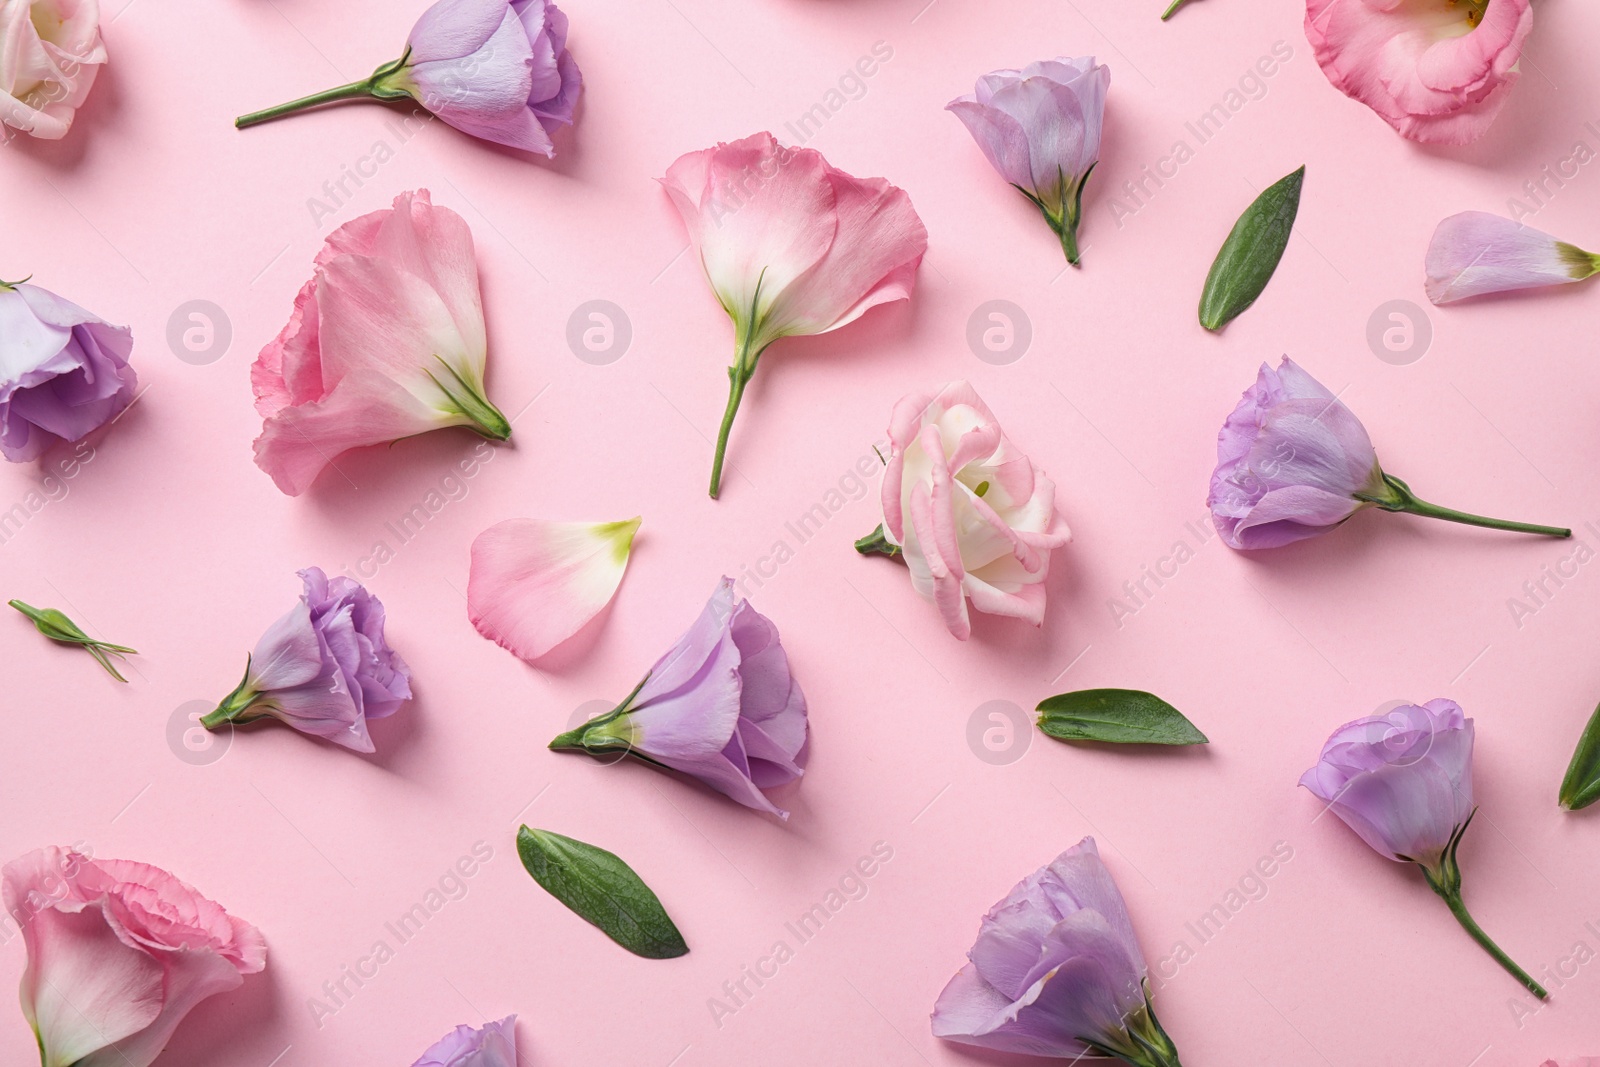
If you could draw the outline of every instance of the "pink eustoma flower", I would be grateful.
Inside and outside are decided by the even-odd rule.
[[[1372,507],[1490,528],[1570,538],[1570,529],[1493,519],[1440,507],[1417,498],[1406,483],[1382,470],[1365,427],[1337,396],[1285,356],[1276,370],[1263,362],[1254,385],[1246,391],[1218,434],[1217,463],[1212,475],[1207,503],[1215,526],[1226,544],[1240,551],[1275,548],[1331,531],[1359,511]]]
[[[12,462],[33,460],[61,441],[77,441],[116,418],[133,400],[138,378],[129,363],[133,340],[130,328],[112,325],[41,287],[20,283],[0,283],[0,452]]]
[[[1110,79],[1109,69],[1091,57],[1062,58],[1033,63],[1021,70],[1003,69],[979,77],[974,93],[951,102],[946,108],[962,120],[993,167],[1041,211],[1049,226],[1057,234],[1069,263],[1079,264],[1077,237],[1084,187],[1099,158],[1105,101]]]
[[[478,1028],[462,1024],[430,1048],[411,1067],[519,1067],[515,1039],[515,1014]]]
[[[465,221],[452,210],[433,206],[426,190],[398,195],[393,206],[355,219],[333,232],[317,257],[314,277],[300,289],[288,325],[261,352],[251,371],[257,407],[266,421],[255,443],[256,462],[287,495],[302,494],[340,453],[450,426],[467,426],[491,440],[508,440],[510,424],[486,396],[484,381],[487,345],[473,241]]]
[[[411,696],[409,667],[386,642],[384,605],[355,580],[340,575],[330,579],[317,567],[299,572],[305,589],[299,602],[264,634],[249,657],[243,680],[214,710],[199,721],[209,730],[273,717],[304,733],[321,737],[356,751],[374,752],[366,722],[393,714]]]
[[[148,1067],[162,1051],[183,1019],[201,1000],[241,987],[244,975],[260,972],[265,966],[265,943],[259,931],[167,872],[144,864],[118,860],[98,860],[72,849],[48,847],[13,860],[0,873],[5,909],[23,933],[28,963],[21,982],[22,1009],[38,1040],[42,1067]]]
[[[745,389],[764,350],[780,337],[827,333],[850,323],[877,304],[910,298],[927,241],[926,231],[905,192],[880,178],[858,179],[832,166],[814,149],[781,147],[769,132],[680,156],[661,181],[685,223],[691,247],[736,331],[736,358],[729,370],[730,394],[716,444],[710,495],[718,496],[728,436]]]
[[[41,139],[60,139],[68,132],[77,110],[85,100],[107,55],[100,29],[99,0],[0,0],[0,122]]]
[[[1147,981],[1147,967],[1123,899],[1092,838],[1087,838],[1020,882],[984,918],[967,962],[940,994],[932,1016],[933,1036],[995,1051],[1065,1059],[1100,1056],[1119,1058],[1138,1067],[1180,1067],[1177,1050],[1155,1017]]]
[[[484,531],[473,541],[467,594],[469,618],[480,633],[527,662],[537,660],[571,637],[598,615],[613,598],[624,575],[640,518],[622,522],[600,523],[567,523],[528,519],[506,520]]]
[[[1583,281],[1600,272],[1600,257],[1524,224],[1485,212],[1471,211],[1450,216],[1438,224],[1426,256],[1426,293],[1436,306],[1479,295]]]
[[[1070,541],[1070,532],[1055,507],[1055,484],[1006,437],[997,419],[968,382],[959,380],[937,391],[908,394],[893,409],[888,433],[891,447],[882,485],[883,522],[878,530],[857,542],[857,551],[903,557],[917,592],[935,603],[948,630],[963,641],[972,634],[968,603],[978,612],[1021,619],[1038,626],[1043,624],[1051,552]]]
[[[1519,74],[1518,59],[1534,18],[1530,0],[1307,0],[1305,31],[1321,69],[1335,87],[1369,107],[1404,136],[1415,141],[1461,145],[1481,138],[1498,114]]]
[[[582,83],[581,72],[567,49],[568,17],[548,0],[439,0],[414,24],[402,59],[382,65],[368,78],[238,118],[235,125],[242,128],[332,101],[365,98],[415,101],[448,124],[478,138],[551,157],[556,154],[551,134],[556,126],[570,125]]]
[[[1494,943],[1467,912],[1461,894],[1462,877],[1457,858],[1458,847],[1475,813],[1471,774],[1475,726],[1456,702],[1437,698],[1422,705],[1407,705],[1345,724],[1328,737],[1318,762],[1301,776],[1299,784],[1309,790],[1378,853],[1397,862],[1417,864],[1429,885],[1445,902],[1462,926],[1497,962],[1542,1000],[1549,994]]]
[[[807,760],[808,724],[806,699],[793,677],[775,625],[735,593],[733,580],[725,577],[692,626],[656,664],[632,694],[615,709],[553,739],[550,749],[584,751],[601,759],[631,755],[650,763],[689,775],[746,806],[787,819],[788,813],[776,807],[761,791],[800,778]]]

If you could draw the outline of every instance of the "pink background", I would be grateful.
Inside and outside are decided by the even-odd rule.
[[[1197,0],[1163,26],[1157,0],[643,0],[567,3],[587,92],[554,163],[525,159],[431,123],[401,146],[383,106],[347,107],[239,133],[233,115],[363,75],[396,54],[421,1],[110,0],[105,31],[112,62],[64,143],[13,142],[4,153],[2,277],[34,280],[133,330],[144,397],[0,549],[4,596],[64,608],[94,633],[141,649],[125,687],[14,618],[2,620],[4,856],[66,842],[168,868],[265,930],[269,970],[196,1010],[159,1063],[233,1067],[408,1063],[451,1026],[517,1012],[526,1064],[999,1064],[930,1037],[926,1016],[990,906],[1019,878],[1091,833],[1120,882],[1160,984],[1158,1008],[1190,1067],[1267,1063],[1521,1065],[1599,1051],[1600,965],[1564,964],[1579,943],[1600,950],[1600,821],[1557,810],[1555,788],[1600,687],[1600,565],[1569,563],[1577,546],[1371,513],[1320,541],[1250,558],[1198,538],[1216,430],[1261,361],[1289,352],[1362,415],[1388,468],[1439,503],[1532,521],[1600,525],[1594,286],[1434,310],[1432,348],[1405,366],[1377,359],[1365,336],[1373,310],[1394,299],[1422,304],[1422,254],[1437,219],[1465,208],[1497,211],[1580,141],[1600,149],[1599,11],[1570,0],[1541,0],[1521,82],[1490,136],[1469,149],[1418,148],[1326,84],[1290,2]],[[491,391],[517,429],[469,481],[446,481],[476,439],[453,430],[342,458],[306,498],[286,499],[251,462],[250,359],[279,328],[327,230],[421,186],[475,231],[491,333]],[[932,236],[916,297],[825,338],[781,342],[747,395],[721,503],[703,494],[732,337],[654,180],[679,153],[797,120],[880,40],[894,53],[808,142],[851,173],[886,176],[909,191]],[[904,391],[969,377],[1016,440],[1055,480],[1076,540],[1056,557],[1044,630],[986,618],[967,645],[951,639],[896,565],[851,550],[878,520],[875,480],[802,544],[785,525],[844,485]],[[746,574],[754,603],[777,622],[812,705],[814,759],[785,826],[636,764],[609,767],[542,748],[589,701],[619,699],[698,611],[720,574]],[[1398,699],[1457,698],[1477,720],[1479,818],[1462,851],[1468,906],[1530,971],[1567,967],[1542,1010],[1468,940],[1415,872],[1379,859],[1294,783],[1333,727]],[[295,568],[360,571],[389,608],[391,639],[414,667],[418,700],[372,730],[380,752],[369,759],[274,728],[238,734],[220,758],[168,744],[173,716],[230,690],[256,637],[298,594]],[[1085,269],[1069,273],[1043,220],[996,176],[945,104],[988,69],[1092,52],[1113,69],[1105,149],[1085,207]],[[474,633],[463,607],[470,539],[511,515],[612,521],[637,514],[645,523],[615,608],[549,669],[530,669]],[[1093,685],[1151,689],[1184,709],[1213,739],[1203,752],[1069,748],[1036,734],[1021,760],[994,766],[968,746],[975,709]],[[675,962],[631,958],[538,889],[519,867],[512,835],[523,820],[616,850],[658,890],[694,950]],[[1264,298],[1218,338],[1197,327],[1194,307],[1211,255],[1254,192],[1303,162],[1309,167],[1297,234]],[[1600,161],[1587,163],[1530,221],[1577,243],[1600,247]],[[1031,321],[1032,347],[1009,366],[980,362],[966,341],[969,315],[992,298],[1015,302]],[[214,301],[231,321],[232,347],[207,366],[181,361],[167,342],[168,316],[193,299]],[[625,309],[633,344],[610,366],[577,359],[565,340],[568,315],[595,298]],[[385,931],[481,840],[494,855],[407,945]],[[878,843],[894,855],[808,944],[785,930]],[[1279,42],[1292,51],[1207,144],[1185,130]],[[1207,944],[1188,930],[1282,841],[1293,854]],[[395,955],[318,1026],[308,1001],[384,939]],[[319,226],[307,203],[382,140],[397,151]],[[784,939],[795,954],[735,1012],[715,1021],[708,1002]],[[1183,539],[1195,553],[1131,615],[1109,605]],[[1182,139],[1195,151],[1142,205],[1113,199]],[[1507,601],[1559,564],[1572,574],[1537,611],[1515,620]],[[403,546],[386,526],[443,485],[454,496]],[[0,1028],[0,1061],[29,1062],[31,1035],[17,1014]],[[44,471],[0,470],[0,508],[25,499]],[[0,987],[24,967],[20,936],[0,944]],[[395,558],[363,564],[382,540]]]

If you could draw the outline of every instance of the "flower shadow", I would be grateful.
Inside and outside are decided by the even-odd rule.
[[[161,1054],[160,1062],[194,1064],[215,1063],[230,1057],[242,1056],[267,1062],[284,1051],[277,1044],[285,996],[272,962],[272,948],[269,944],[267,969],[259,973],[245,976],[244,984],[236,991],[211,997],[198,1004],[179,1027]]]

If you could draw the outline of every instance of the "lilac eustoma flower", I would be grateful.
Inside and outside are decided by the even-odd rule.
[[[478,1029],[465,1025],[459,1026],[426,1051],[411,1067],[518,1067],[515,1039],[515,1015],[511,1015]]]
[[[1600,257],[1529,226],[1485,212],[1471,211],[1450,216],[1439,223],[1426,255],[1426,293],[1436,306],[1480,295],[1582,281],[1600,272]]]
[[[305,588],[300,602],[266,632],[249,658],[243,681],[216,709],[200,720],[207,729],[274,717],[298,730],[362,752],[374,752],[366,721],[391,715],[411,696],[409,667],[386,642],[384,605],[357,582],[343,575],[329,579],[320,568],[311,567],[299,572]]]
[[[553,739],[551,749],[586,751],[598,757],[631,754],[653,764],[688,774],[744,805],[788,819],[761,791],[799,778],[807,759],[808,722],[806,700],[792,674],[775,625],[735,594],[733,580],[725,577],[695,623],[656,664],[634,692],[619,707]]]
[[[1069,1059],[1095,1055],[1116,1057],[1141,1067],[1178,1067],[1177,1051],[1155,1017],[1146,982],[1147,968],[1119,889],[1100,858],[1093,837],[1087,838],[1020,882],[984,918],[968,962],[939,995],[932,1017],[932,1033],[940,1038],[999,1051]]]
[[[1285,356],[1276,370],[1262,363],[1255,384],[1246,391],[1218,434],[1218,463],[1212,475],[1207,503],[1218,531],[1229,546],[1241,550],[1273,548],[1328,532],[1368,506],[1496,529],[1570,537],[1569,529],[1498,520],[1448,509],[1419,500],[1402,480],[1382,471],[1368,433],[1357,417],[1329,390]]]
[[[44,289],[26,283],[0,283],[0,452],[13,463],[34,460],[57,442],[79,440],[119,415],[133,400],[137,378],[129,362],[133,337],[130,328],[113,326],[72,303]]]
[[[581,73],[567,48],[568,17],[548,0],[439,0],[415,23],[402,58],[379,67],[369,78],[240,117],[235,125],[242,128],[332,101],[368,97],[384,100],[413,99],[451,126],[482,139],[551,157],[556,153],[550,132],[558,125],[570,125],[582,83]]]
[[[946,106],[964,123],[995,170],[1038,207],[1060,239],[1068,261],[1076,266],[1080,259],[1076,239],[1084,187],[1100,153],[1104,106],[1110,78],[1109,69],[1091,57],[1062,58],[1033,63],[1021,70],[1003,69],[979,77],[973,94],[956,99]]]
[[[1471,775],[1475,725],[1455,702],[1437,698],[1422,705],[1404,705],[1385,714],[1362,718],[1343,725],[1325,742],[1319,762],[1301,776],[1300,782],[1375,850],[1393,861],[1418,864],[1428,883],[1470,935],[1510,973],[1535,995],[1545,999],[1547,992],[1500,949],[1473,920],[1463,904],[1457,850],[1475,811]]]

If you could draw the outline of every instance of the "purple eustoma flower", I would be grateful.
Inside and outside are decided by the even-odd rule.
[[[1419,865],[1429,885],[1473,938],[1530,991],[1544,999],[1548,993],[1494,944],[1467,912],[1461,894],[1461,872],[1456,858],[1460,842],[1475,813],[1471,777],[1474,725],[1457,703],[1437,698],[1422,705],[1404,705],[1385,714],[1362,718],[1341,726],[1325,743],[1319,762],[1302,775],[1300,782],[1375,850],[1391,860]]]
[[[1336,396],[1285,356],[1276,370],[1262,363],[1255,384],[1247,390],[1218,435],[1218,462],[1211,478],[1208,506],[1223,541],[1239,551],[1273,548],[1328,532],[1364,508],[1376,507],[1478,526],[1570,538],[1570,529],[1498,520],[1439,507],[1418,499],[1403,481],[1382,471],[1369,436],[1360,421]]]
[[[932,1032],[937,1037],[998,1051],[1076,1060],[1088,1056],[1111,1056],[1141,1067],[1179,1067],[1177,1050],[1155,1017],[1146,980],[1147,969],[1123,899],[1092,838],[1087,838],[1020,882],[984,918],[968,962],[939,995],[932,1017]]]
[[[374,752],[366,721],[391,715],[411,696],[409,667],[386,642],[384,606],[359,583],[343,575],[329,579],[320,568],[310,567],[298,573],[305,586],[300,602],[266,632],[249,658],[243,681],[216,709],[200,720],[207,729],[273,717],[298,730],[362,752]]]
[[[240,117],[235,124],[242,128],[332,101],[367,97],[382,100],[413,99],[449,125],[482,139],[551,157],[556,153],[550,132],[557,126],[571,124],[582,83],[581,73],[567,48],[568,17],[547,0],[439,0],[415,23],[402,58],[379,67],[369,78]]]
[[[1110,78],[1108,68],[1089,57],[1042,60],[1019,70],[1001,69],[978,78],[973,94],[953,100],[946,108],[962,120],[995,170],[1036,206],[1059,237],[1069,263],[1079,264],[1077,237],[1084,187],[1100,153],[1104,106]]]
[[[1583,281],[1600,272],[1600,256],[1510,219],[1484,212],[1470,211],[1451,216],[1440,222],[1431,240],[1426,257],[1426,293],[1436,306],[1479,295]]]
[[[787,818],[761,791],[799,778],[807,758],[808,725],[806,700],[791,671],[775,625],[734,593],[733,579],[724,578],[694,624],[656,664],[634,692],[617,708],[553,739],[551,749],[584,751],[601,758],[626,754],[689,775],[749,807]]]
[[[426,1051],[411,1067],[518,1067],[515,1039],[515,1014],[477,1029],[466,1025],[459,1026]]]
[[[116,417],[132,402],[137,376],[128,362],[132,346],[131,329],[109,324],[72,303],[35,285],[0,283],[0,451],[13,463],[33,460],[59,441],[77,441]]]

